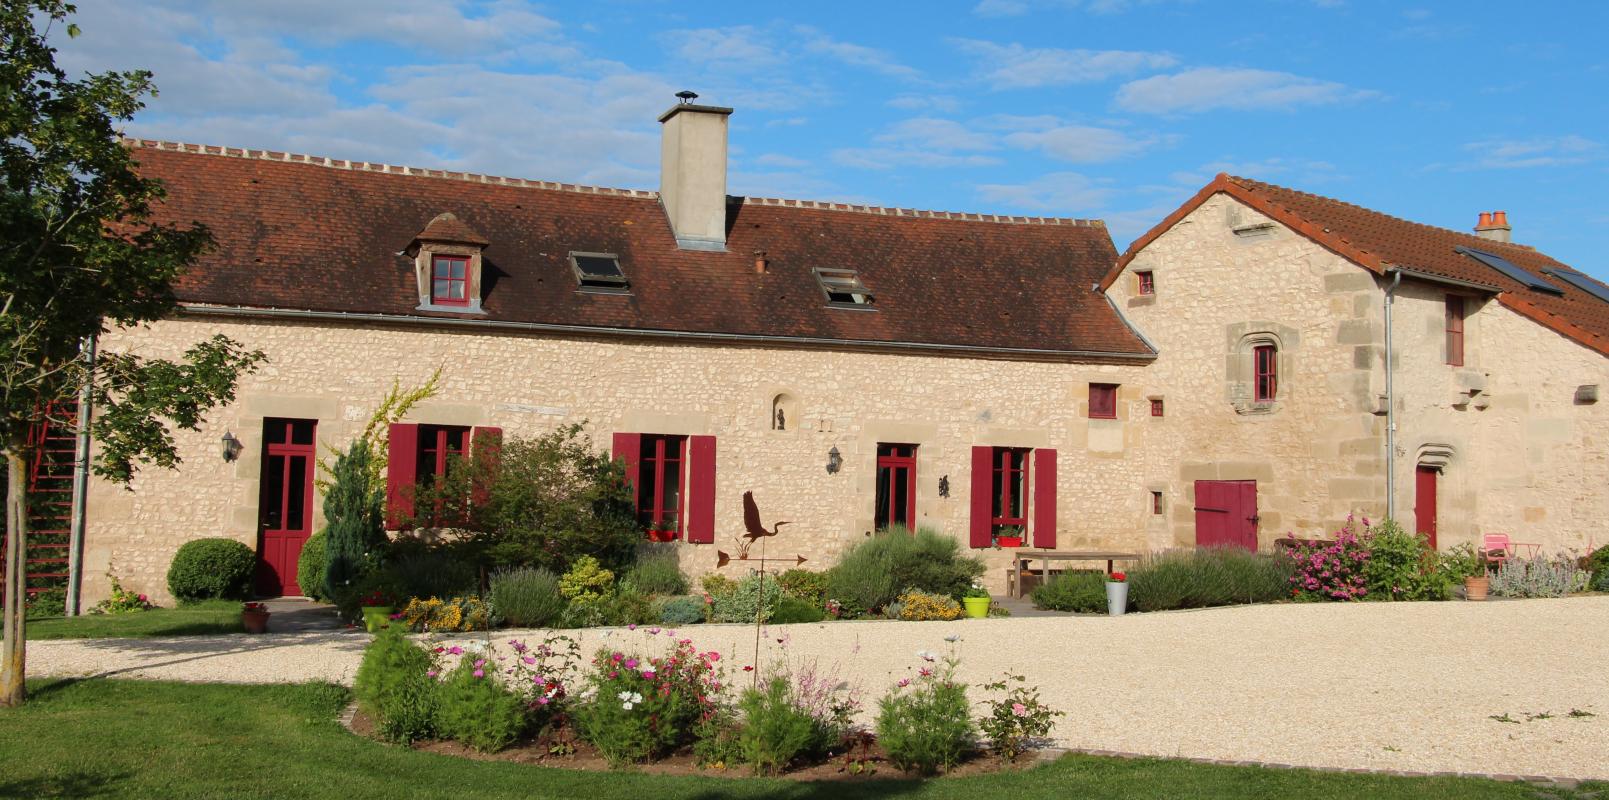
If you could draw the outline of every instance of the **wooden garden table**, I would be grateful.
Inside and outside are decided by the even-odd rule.
[[[1022,578],[1025,567],[1033,560],[1045,561],[1045,579],[1048,580],[1051,563],[1057,561],[1105,561],[1107,574],[1112,574],[1114,562],[1118,560],[1133,561],[1138,560],[1141,556],[1135,553],[1108,551],[1063,551],[1041,550],[1019,550],[1014,552],[1013,563],[1013,586],[1014,596],[1020,598],[1024,595]]]

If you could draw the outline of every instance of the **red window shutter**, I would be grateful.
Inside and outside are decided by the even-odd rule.
[[[625,480],[631,488],[634,511],[636,506],[638,479],[638,467],[641,449],[641,435],[636,433],[617,433],[613,434],[611,451],[613,459],[624,462],[625,472]]]
[[[1057,489],[1057,452],[1052,449],[1036,449],[1034,453],[1032,510],[1033,520],[1033,546],[1040,548],[1052,548],[1056,547]]]
[[[713,543],[716,493],[716,436],[691,436],[689,440],[688,471],[689,475],[686,539],[690,543]]]
[[[986,446],[974,446],[972,450],[970,537],[970,546],[974,548],[986,548],[992,546],[992,508],[993,448]]]
[[[414,494],[417,475],[417,457],[419,437],[419,428],[418,424],[392,423],[388,430],[387,471],[387,529],[399,530],[411,527],[409,523],[414,514]]]
[[[490,482],[500,462],[502,443],[502,429],[497,427],[474,427],[471,432],[470,455],[476,470],[476,480],[471,493],[472,506],[481,506],[490,500]]]

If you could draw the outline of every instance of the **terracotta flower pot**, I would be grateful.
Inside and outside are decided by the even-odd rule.
[[[1464,582],[1466,594],[1466,600],[1475,601],[1484,601],[1488,598],[1490,578],[1482,575],[1481,577],[1467,577]]]
[[[271,613],[265,610],[242,610],[242,623],[247,633],[256,634],[266,633]]]

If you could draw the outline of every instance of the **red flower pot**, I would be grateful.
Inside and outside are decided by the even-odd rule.
[[[266,632],[270,615],[266,609],[248,609],[242,611],[242,623],[247,633],[261,634]]]
[[[1011,537],[999,537],[995,540],[999,546],[1003,548],[1020,547],[1024,544],[1024,537],[1017,536]]]

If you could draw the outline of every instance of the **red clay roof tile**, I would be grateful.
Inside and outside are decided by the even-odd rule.
[[[483,308],[491,320],[604,328],[818,339],[878,345],[918,345],[1149,358],[1152,352],[1093,287],[1117,257],[1104,225],[1089,221],[1035,220],[1025,224],[999,218],[894,209],[836,212],[823,203],[730,199],[727,253],[678,250],[656,194],[472,175],[444,179],[417,169],[252,151],[222,158],[211,148],[143,141],[130,143],[143,173],[167,183],[164,218],[181,224],[196,220],[210,227],[218,247],[183,277],[175,289],[181,301],[195,304],[421,316],[410,258],[399,254],[436,215],[451,211],[468,231],[485,236]],[[581,294],[567,259],[571,251],[615,253],[631,285],[627,295]],[[829,308],[811,269],[816,267],[855,268],[877,299],[874,312]],[[754,252],[764,250],[769,270],[757,273]]]

